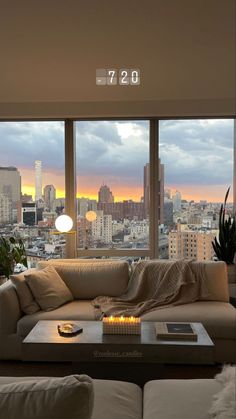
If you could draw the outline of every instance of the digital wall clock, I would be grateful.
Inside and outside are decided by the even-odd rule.
[[[109,69],[97,69],[96,72],[96,85],[101,86],[107,85],[110,86],[118,85],[125,86],[129,85],[132,86],[136,86],[140,85],[140,69],[117,69],[111,68]]]

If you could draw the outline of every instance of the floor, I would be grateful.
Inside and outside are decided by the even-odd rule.
[[[63,376],[77,373],[78,374],[87,374],[93,378],[108,379],[113,379],[133,382],[141,386],[151,379],[179,379],[202,378],[213,378],[221,369],[221,365],[169,365],[147,364],[138,364],[92,363],[40,363],[13,361],[0,361],[0,376]]]

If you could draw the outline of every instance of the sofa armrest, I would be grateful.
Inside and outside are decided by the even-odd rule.
[[[6,335],[16,333],[17,329],[17,324],[18,320],[22,317],[22,313],[16,291],[13,285],[10,280],[0,286],[0,335]]]

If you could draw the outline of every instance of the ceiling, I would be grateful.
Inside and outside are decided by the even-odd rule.
[[[235,76],[236,72],[235,61],[236,42],[235,37],[235,0],[131,0],[127,1],[89,0],[44,0],[38,1],[26,0],[0,1],[0,33],[1,53],[0,76],[0,118],[36,117],[157,116],[221,115],[230,116],[236,114],[235,95],[236,89]],[[96,86],[95,76],[97,68],[139,68],[141,72],[141,86]]]

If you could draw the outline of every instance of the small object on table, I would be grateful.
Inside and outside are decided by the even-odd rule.
[[[71,337],[76,335],[82,332],[83,330],[81,327],[73,323],[62,323],[57,326],[58,330],[58,332],[61,336],[66,337]]]
[[[180,340],[193,341],[197,341],[198,337],[198,336],[193,327],[191,323],[175,322],[156,322],[155,325],[157,338],[164,340]]]
[[[111,316],[107,317],[103,317],[102,321],[103,323],[103,334],[112,334],[133,335],[140,335],[141,333],[141,322],[140,318],[131,316],[132,317],[126,317],[122,316],[116,317]]]

